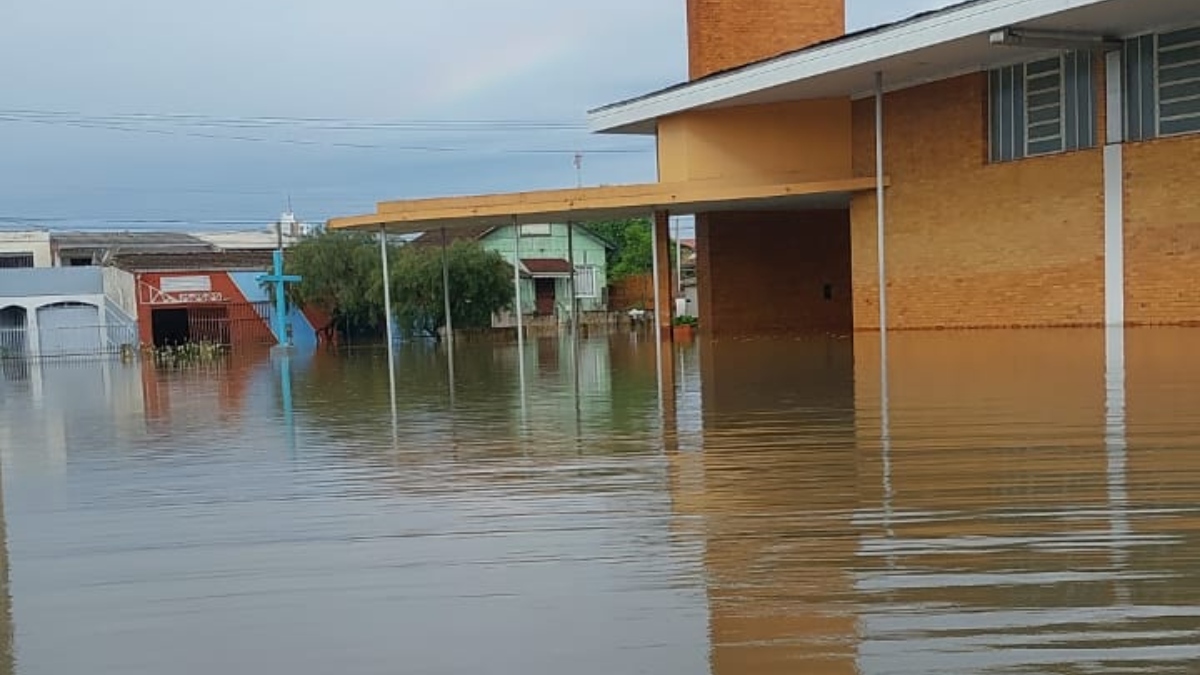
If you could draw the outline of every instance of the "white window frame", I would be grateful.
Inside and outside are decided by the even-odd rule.
[[[520,237],[547,237],[553,234],[551,224],[525,224],[520,226]]]
[[[599,297],[598,271],[598,267],[594,265],[578,265],[575,267],[574,286],[575,297],[578,299],[593,299]],[[585,279],[587,283],[582,283]]]
[[[1154,102],[1153,109],[1155,117],[1154,129],[1157,137],[1173,137],[1200,133],[1200,114],[1195,113],[1177,117],[1167,118],[1168,122],[1184,119],[1197,119],[1196,128],[1177,131],[1163,131],[1164,118],[1162,113],[1164,102],[1162,96],[1163,85],[1161,81],[1162,75],[1162,69],[1161,58],[1163,51],[1161,40],[1164,34],[1155,34],[1153,42],[1153,90]],[[1200,47],[1200,39],[1169,47],[1168,50],[1179,50]],[[1172,82],[1170,86],[1200,82],[1200,76],[1178,82]],[[1200,61],[1191,61],[1180,64],[1172,64],[1172,68],[1179,67],[1196,66],[1200,65]],[[1200,98],[1196,96],[1190,96],[1178,99],[1171,99],[1166,103],[1191,101]],[[1183,29],[1179,31],[1168,31],[1166,35],[1196,29]]]
[[[1024,108],[1024,157],[1034,157],[1064,153],[1066,146],[1066,70],[1064,62],[1066,56],[1060,56],[1047,59],[1040,59],[1023,64],[1024,74],[1023,100]],[[1057,94],[1058,98],[1056,105],[1058,110],[1058,133],[1054,136],[1032,138],[1033,127],[1047,125],[1048,122],[1036,123],[1032,122],[1033,112],[1051,107],[1051,103],[1034,109],[1030,101],[1032,96],[1048,92],[1048,89],[1041,89],[1031,92],[1030,82],[1049,77],[1057,74],[1058,80]],[[1039,65],[1056,60],[1057,64],[1056,69],[1040,73],[1030,73],[1030,67]],[[1037,142],[1058,140],[1056,148],[1046,150],[1036,151],[1032,148]]]

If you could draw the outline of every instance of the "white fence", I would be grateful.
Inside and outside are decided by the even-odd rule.
[[[111,323],[106,325],[90,325],[55,327],[40,327],[34,334],[25,326],[12,326],[0,327],[0,359],[59,358],[93,358],[120,354],[124,350],[136,350],[139,340],[136,324],[124,323]]]

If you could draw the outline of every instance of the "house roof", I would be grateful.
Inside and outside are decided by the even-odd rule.
[[[81,251],[110,250],[116,253],[145,253],[168,252],[177,253],[214,251],[213,246],[195,237],[186,234],[166,232],[56,232],[51,234],[52,244],[60,251]]]
[[[572,267],[569,261],[564,259],[548,258],[521,258],[522,266],[529,275],[535,278],[542,277],[570,277],[572,274]]]
[[[273,252],[268,250],[248,250],[244,251],[164,253],[117,254],[112,261],[116,267],[131,272],[206,271],[261,271],[271,268],[273,261]]]
[[[589,123],[594,132],[654,134],[658,118],[690,110],[799,100],[866,95],[873,91],[876,72],[883,74],[886,90],[896,90],[1027,59],[1053,50],[993,46],[989,36],[995,31],[1008,28],[1119,38],[1200,23],[1200,4],[1193,0],[971,0],[868,29],[590,111]]]
[[[479,241],[505,226],[481,225],[468,225],[459,228],[447,229],[446,234],[447,243],[453,243],[459,241]],[[425,232],[409,242],[409,245],[423,247],[440,247],[442,243],[441,229]],[[583,224],[574,224],[576,232],[593,238],[607,248],[615,250],[616,245]]]
[[[490,225],[473,225],[446,231],[447,244],[459,241],[475,241],[481,239],[496,228]],[[408,243],[409,246],[428,247],[440,247],[442,243],[442,233],[439,229],[425,232]]]

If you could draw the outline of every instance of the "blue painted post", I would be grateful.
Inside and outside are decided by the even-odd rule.
[[[275,250],[273,256],[273,273],[268,275],[261,275],[256,279],[261,283],[273,283],[275,292],[275,313],[273,329],[279,345],[286,346],[291,346],[291,337],[287,332],[287,306],[285,290],[285,283],[299,283],[302,279],[301,275],[284,275],[283,256],[282,250]]]

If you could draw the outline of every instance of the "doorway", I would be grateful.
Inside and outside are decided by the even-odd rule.
[[[556,280],[552,278],[538,278],[534,280],[535,288],[535,302],[536,314],[544,316],[553,315],[555,311],[556,297]]]
[[[171,309],[153,309],[151,317],[153,344],[158,347],[185,345],[190,339],[189,320],[188,309],[173,308]]]

